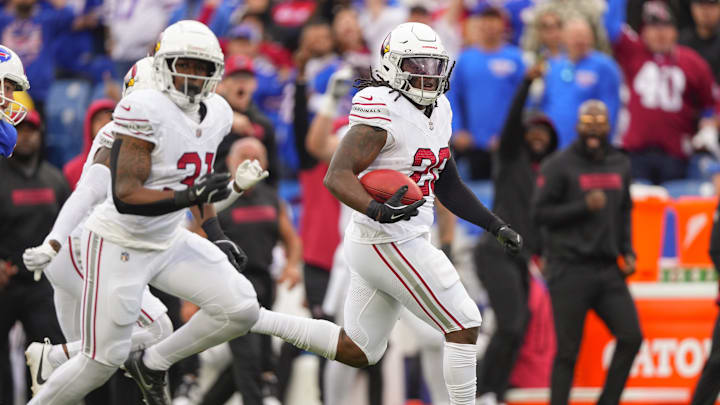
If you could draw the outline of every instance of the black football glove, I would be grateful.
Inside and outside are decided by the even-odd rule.
[[[219,240],[215,240],[213,243],[221,249],[226,255],[231,264],[239,271],[242,272],[245,268],[247,264],[248,260],[246,253],[233,242],[224,238]]]
[[[225,199],[230,195],[231,191],[228,185],[230,178],[230,173],[217,173],[213,172],[204,175],[198,178],[193,185],[182,191],[175,192],[175,200],[178,205],[183,206],[191,206],[196,204],[211,203]]]
[[[523,245],[523,240],[521,236],[507,225],[503,225],[497,229],[493,234],[503,247],[507,253],[513,256],[519,253]]]
[[[393,223],[402,220],[409,220],[414,216],[418,215],[418,208],[425,203],[425,198],[409,205],[402,205],[401,200],[408,190],[408,186],[402,186],[383,204],[372,199],[366,210],[365,214],[369,217],[381,223]]]

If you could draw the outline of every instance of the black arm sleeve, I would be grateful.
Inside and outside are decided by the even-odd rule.
[[[166,199],[144,204],[130,204],[123,201],[119,198],[116,192],[116,181],[118,157],[123,139],[116,139],[111,150],[110,160],[111,180],[111,185],[113,201],[119,213],[146,216],[157,216],[167,214],[192,205],[189,197],[186,192],[175,192],[174,198]]]
[[[207,235],[207,239],[214,242],[214,241],[223,239],[227,239],[227,238],[221,228],[218,220],[216,216],[207,219],[201,226],[203,230]]]
[[[435,194],[440,201],[454,214],[461,218],[478,226],[494,234],[501,226],[505,225],[503,221],[493,214],[475,195],[464,183],[460,178],[454,158],[451,157],[447,162],[439,178],[435,183]]]
[[[293,115],[294,115],[293,124],[295,145],[299,158],[301,169],[309,169],[315,166],[319,162],[308,153],[305,144],[306,138],[308,133],[310,124],[308,107],[307,86],[304,82],[295,82],[295,89]]]
[[[501,158],[508,159],[513,158],[521,148],[524,141],[524,137],[525,129],[523,124],[522,115],[532,81],[531,79],[525,78],[517,90],[507,116],[501,133],[499,147],[499,153]]]

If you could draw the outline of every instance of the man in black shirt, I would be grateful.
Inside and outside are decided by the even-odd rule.
[[[239,199],[228,208],[218,213],[218,219],[227,236],[248,254],[248,262],[242,274],[254,285],[260,305],[266,308],[272,308],[275,295],[275,281],[270,272],[270,267],[273,261],[272,251],[279,241],[284,245],[287,261],[282,274],[277,280],[278,284],[286,280],[291,288],[300,281],[301,241],[294,229],[284,206],[273,187],[261,182],[245,192]],[[262,381],[261,374],[273,370],[271,359],[272,353],[270,336],[250,333],[229,342],[233,357],[233,361],[229,369],[206,395],[201,404],[206,405],[222,405],[236,391],[240,393],[245,405],[263,405]],[[235,142],[230,148],[226,161],[228,168],[232,174],[244,160],[258,160],[263,168],[267,168],[267,154],[263,145],[256,138],[245,138]]]
[[[512,225],[524,237],[525,245],[516,257],[509,257],[488,232],[482,236],[475,251],[475,260],[477,273],[486,290],[496,319],[497,327],[479,364],[477,393],[488,403],[492,403],[492,396],[499,403],[504,402],[504,396],[516,358],[524,337],[529,316],[528,301],[529,281],[528,264],[532,256],[541,254],[539,233],[531,218],[530,205],[540,163],[557,148],[557,135],[553,125],[548,118],[540,114],[532,115],[523,121],[523,112],[531,84],[543,74],[543,65],[539,64],[528,69],[524,80],[517,90],[500,136],[499,147],[493,160],[493,182],[495,193],[493,209],[498,215]]]
[[[54,309],[52,288],[45,278],[35,283],[32,273],[26,270],[21,257],[26,248],[42,244],[44,235],[48,234],[63,203],[70,194],[70,190],[61,172],[42,159],[42,134],[40,116],[34,110],[17,126],[18,138],[16,147],[12,158],[0,160],[0,178],[2,182],[0,189],[0,271],[11,269],[15,274],[5,279],[8,283],[0,287],[0,380],[0,404],[13,404],[12,380],[9,366],[8,333],[16,321],[22,322],[28,342],[41,341],[48,336],[54,344],[64,342]]]
[[[686,28],[679,34],[678,43],[689,47],[695,50],[708,62],[717,81],[720,81],[720,0],[691,0],[691,11],[695,26]]]
[[[589,100],[580,106],[576,141],[567,148],[547,159],[542,166],[533,202],[534,218],[544,229],[548,284],[552,302],[557,340],[557,351],[554,362],[551,383],[551,405],[567,404],[586,314],[592,308],[606,324],[618,341],[607,375],[605,386],[597,404],[618,404],[635,356],[642,342],[642,335],[635,306],[624,278],[635,270],[635,257],[631,244],[630,162],[626,156],[609,145],[608,136],[610,129],[606,105],[597,100]],[[622,255],[626,264],[620,268],[617,260]]]

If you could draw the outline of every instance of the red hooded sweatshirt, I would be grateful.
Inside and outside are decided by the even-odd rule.
[[[63,172],[73,191],[82,174],[82,169],[92,145],[93,139],[96,134],[92,133],[92,118],[99,112],[103,110],[108,110],[113,111],[115,107],[115,101],[108,99],[100,99],[91,103],[87,111],[84,122],[84,140],[83,151],[68,162],[63,168]]]

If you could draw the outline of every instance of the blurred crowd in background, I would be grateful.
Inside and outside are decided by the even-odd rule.
[[[77,182],[94,134],[108,121],[121,92],[122,79],[137,60],[153,52],[159,33],[171,23],[190,18],[206,23],[219,38],[226,57],[225,76],[217,90],[235,110],[232,130],[218,151],[215,170],[232,170],[243,157],[258,157],[270,171],[269,185],[223,217],[228,235],[267,235],[237,243],[247,251],[266,306],[272,305],[275,289],[267,271],[273,261],[272,250],[277,242],[285,246],[284,264],[277,274],[292,286],[299,281],[302,262],[307,306],[312,316],[332,318],[325,300],[336,247],[341,240],[339,203],[321,185],[330,155],[315,116],[331,118],[328,135],[346,126],[354,89],[347,84],[356,78],[367,78],[379,59],[381,42],[394,27],[405,21],[423,22],[435,28],[455,62],[448,96],[453,109],[453,151],[463,176],[477,192],[491,188],[501,136],[513,100],[521,93],[523,108],[518,119],[530,126],[540,123],[555,134],[557,148],[565,148],[577,139],[578,107],[589,99],[601,100],[607,107],[612,143],[628,153],[634,182],[660,185],[684,179],[710,180],[720,173],[717,112],[719,108],[716,80],[720,79],[720,0],[314,0],[0,0],[0,43],[14,50],[23,61],[32,88],[16,98],[34,109],[17,130],[40,135],[37,140],[21,136],[18,145],[19,156],[32,155],[42,163],[49,186],[57,188],[44,222],[10,251],[0,251],[0,264],[7,265],[0,281],[7,299],[13,280],[25,277],[20,256],[25,247],[40,245],[67,193]],[[291,362],[297,355],[290,346],[279,349],[281,368],[263,359],[246,359],[269,351],[269,341],[257,340],[257,352],[232,353],[257,367],[252,372],[231,365],[217,397],[201,403],[220,403],[234,392],[283,399],[287,389]],[[174,374],[175,396],[182,397],[193,387],[195,366],[183,361]],[[371,404],[379,403],[382,377],[370,368]],[[193,308],[177,303],[171,308],[178,328],[192,313]],[[439,242],[450,255],[453,232],[442,228]],[[10,372],[2,373],[2,396],[11,399]],[[545,371],[538,374],[547,381],[551,359],[540,359]],[[237,141],[247,138],[257,140],[238,146]]]

